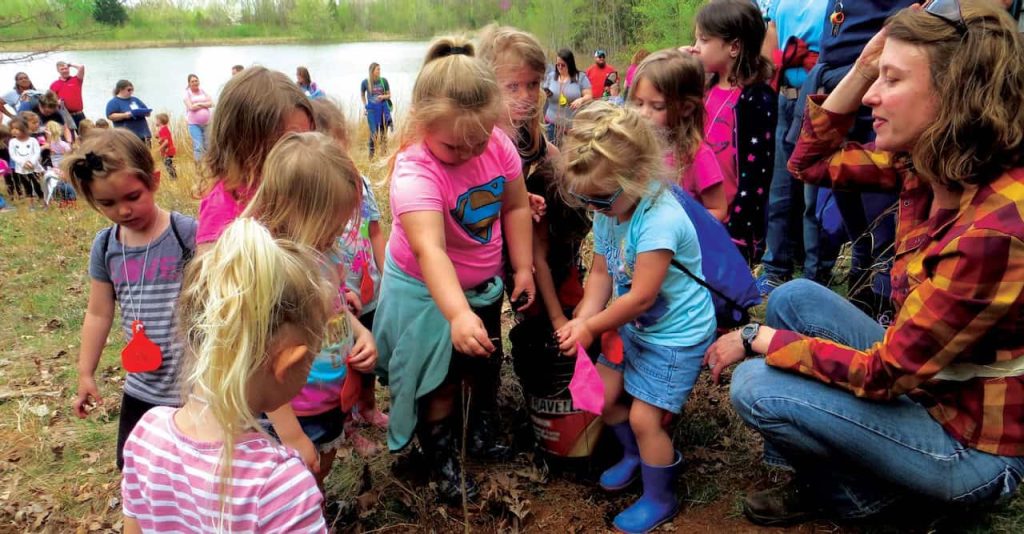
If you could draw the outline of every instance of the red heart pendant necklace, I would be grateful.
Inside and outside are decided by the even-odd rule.
[[[134,301],[134,293],[128,273],[125,249],[125,244],[122,240],[122,266],[128,291],[130,310],[135,314],[131,326],[131,339],[122,350],[121,354],[122,364],[126,371],[134,373],[151,372],[159,369],[162,363],[162,355],[160,347],[150,340],[146,334],[144,325],[140,318],[140,311],[145,282],[145,272],[148,265],[148,255],[152,241],[147,244],[142,265],[139,271],[139,282],[138,286],[139,302]]]

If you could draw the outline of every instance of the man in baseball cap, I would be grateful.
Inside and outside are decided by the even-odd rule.
[[[600,98],[597,92],[602,90],[605,86],[605,81],[608,75],[616,70],[611,65],[606,63],[606,52],[602,49],[597,49],[594,54],[594,63],[587,69],[586,74],[590,82],[591,87],[595,94],[595,98]]]

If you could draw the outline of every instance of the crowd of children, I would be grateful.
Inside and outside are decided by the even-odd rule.
[[[461,440],[472,457],[503,458],[509,447],[498,438],[497,400],[503,354],[501,312],[506,296],[518,319],[509,336],[513,353],[544,349],[573,355],[581,346],[594,354],[604,391],[603,421],[622,447],[622,458],[600,475],[599,486],[614,493],[641,479],[643,496],[612,519],[622,532],[648,532],[677,514],[676,478],[683,460],[663,422],[683,409],[720,325],[704,274],[698,231],[673,192],[681,188],[721,223],[751,266],[764,252],[766,208],[775,154],[776,93],[771,87],[772,65],[762,52],[767,23],[749,0],[715,0],[698,11],[695,45],[637,54],[621,92],[619,76],[600,50],[584,76],[567,49],[556,54],[556,72],[546,76],[548,59],[536,37],[510,27],[487,26],[474,42],[457,36],[434,39],[424,57],[387,171],[392,230],[386,241],[374,188],[352,161],[344,114],[328,99],[313,99],[283,73],[257,66],[241,69],[223,88],[205,131],[197,218],[165,210],[155,200],[162,179],[148,144],[127,130],[82,119],[72,140],[63,126],[25,110],[0,129],[0,163],[9,196],[39,203],[78,195],[114,224],[96,233],[90,254],[88,306],[81,333],[75,413],[83,418],[103,399],[94,376],[117,309],[126,344],[120,355],[125,371],[117,443],[126,531],[160,531],[188,526],[207,531],[324,531],[323,486],[341,444],[347,440],[363,456],[379,452],[358,426],[386,428],[389,451],[404,451],[415,441],[440,498],[450,504],[477,497],[479,490],[457,450]],[[154,116],[165,175],[176,180],[175,147],[166,113]],[[380,412],[375,395],[377,377],[388,387],[390,414]],[[622,342],[618,359],[606,350],[608,332]],[[584,258],[584,240],[593,232],[592,258]]]

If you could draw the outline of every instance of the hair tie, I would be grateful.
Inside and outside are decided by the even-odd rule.
[[[86,181],[91,180],[94,172],[100,172],[104,170],[104,165],[102,157],[98,155],[95,152],[91,151],[85,154],[83,159],[78,160],[74,165],[73,173],[75,177],[81,181]]]
[[[449,49],[448,55],[468,55],[468,51],[465,47],[459,46],[454,46]]]

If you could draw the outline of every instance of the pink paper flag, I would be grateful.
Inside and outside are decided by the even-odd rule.
[[[577,353],[574,374],[568,387],[570,391],[573,403],[576,408],[590,413],[601,415],[604,404],[604,385],[594,365],[582,346],[577,343]]]

